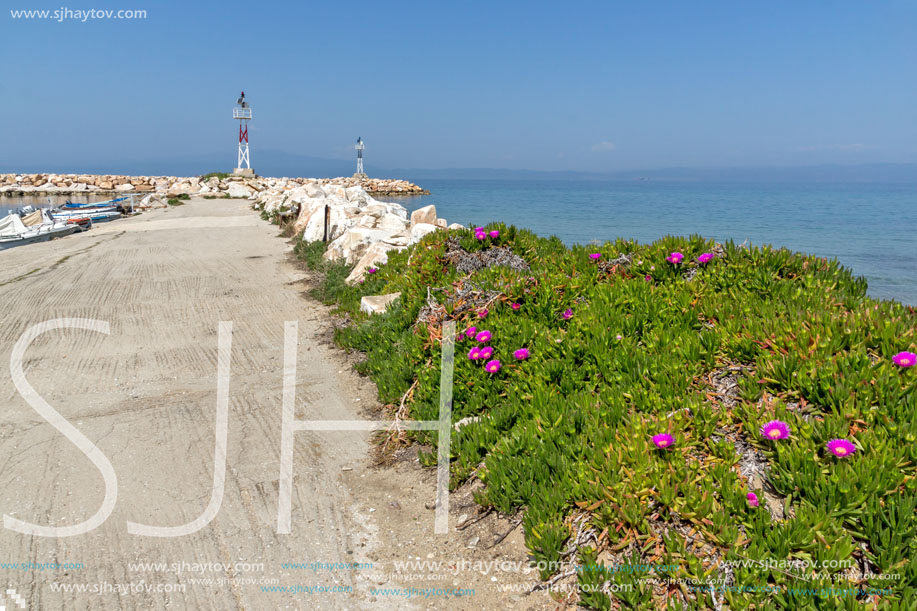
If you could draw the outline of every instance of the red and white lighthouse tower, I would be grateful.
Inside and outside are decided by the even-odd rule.
[[[252,110],[246,101],[244,91],[242,91],[236,106],[233,110],[233,118],[239,120],[239,134],[238,157],[237,166],[234,171],[235,174],[250,175],[255,175],[250,165],[248,134],[248,123],[252,118]]]

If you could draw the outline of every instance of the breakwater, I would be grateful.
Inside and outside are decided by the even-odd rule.
[[[86,193],[158,193],[172,197],[180,195],[213,195],[228,194],[233,197],[246,196],[273,188],[294,188],[308,183],[346,187],[358,186],[371,195],[407,196],[429,194],[422,187],[405,180],[358,177],[320,178],[288,178],[250,177],[228,174],[211,174],[189,177],[167,176],[145,176],[41,173],[35,174],[8,174],[0,174],[0,195],[55,194],[68,195]]]

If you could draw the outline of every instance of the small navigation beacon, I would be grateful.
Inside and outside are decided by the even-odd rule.
[[[357,169],[354,178],[368,178],[364,171],[363,160],[363,152],[365,148],[365,145],[360,137],[358,137],[355,147],[357,154]]]
[[[252,118],[252,109],[245,100],[245,94],[243,90],[237,101],[237,106],[233,108],[233,118],[239,120],[239,137],[237,166],[234,170],[234,174],[253,176],[254,172],[251,168],[250,164],[248,134],[248,123]]]

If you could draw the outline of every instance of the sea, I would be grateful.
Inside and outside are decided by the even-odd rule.
[[[379,198],[400,203],[411,210],[434,203],[439,217],[468,226],[479,226],[495,220],[526,228],[542,236],[557,236],[569,245],[611,241],[619,237],[649,243],[667,235],[699,235],[719,241],[732,240],[757,245],[772,245],[837,260],[856,274],[867,278],[870,296],[917,306],[917,184],[793,184],[687,183],[648,181],[607,182],[595,181],[543,181],[418,179],[413,181],[432,192],[427,197]]]
[[[411,210],[434,203],[439,216],[470,227],[499,221],[525,228],[544,236],[556,235],[567,244],[599,243],[621,237],[648,243],[667,235],[697,234],[719,241],[731,240],[757,245],[767,244],[834,259],[868,280],[869,295],[917,306],[917,184],[839,183],[792,184],[786,183],[750,184],[738,183],[635,181],[624,182],[415,179],[416,183],[431,191],[429,196],[379,198],[400,203]],[[48,205],[48,196],[0,197],[0,214],[23,205]],[[93,196],[73,196],[73,201],[93,201]],[[68,198],[58,196],[51,203],[61,203]]]

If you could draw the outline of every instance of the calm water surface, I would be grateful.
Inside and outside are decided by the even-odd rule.
[[[472,226],[498,220],[530,229],[542,236],[556,235],[569,244],[632,238],[646,244],[667,235],[697,234],[720,241],[731,239],[757,245],[770,244],[834,259],[868,279],[870,295],[917,305],[917,185],[850,184],[767,185],[695,183],[622,182],[416,180],[431,192],[431,196],[389,199],[412,209],[435,203],[439,215],[450,221]]]

